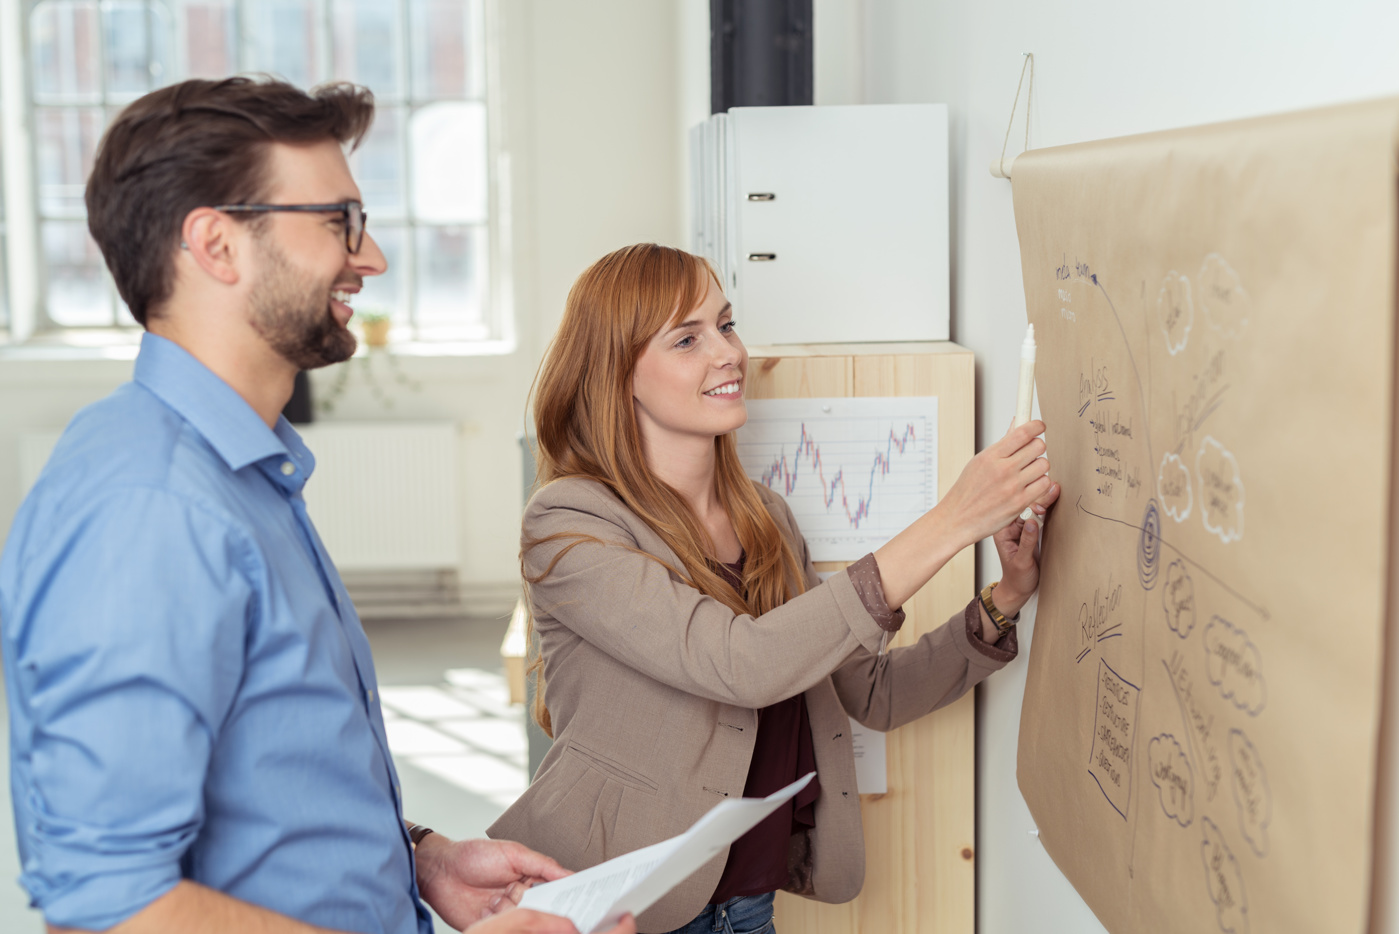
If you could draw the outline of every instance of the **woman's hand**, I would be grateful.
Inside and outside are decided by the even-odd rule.
[[[1031,506],[1035,517],[1027,522],[1017,518],[993,536],[1002,571],[999,584],[993,592],[993,601],[997,609],[1007,617],[1015,616],[1037,589],[1039,581],[1038,548],[1041,530],[1048,510],[1058,498],[1061,488],[1057,483],[1052,483],[1047,494]]]
[[[1045,500],[1054,484],[1048,477],[1049,463],[1043,456],[1046,449],[1043,440],[1037,437],[1046,429],[1043,421],[1033,420],[1026,424],[1012,429],[1001,439],[978,454],[968,463],[938,507],[945,510],[963,545],[972,544],[1005,529],[1031,504]]]

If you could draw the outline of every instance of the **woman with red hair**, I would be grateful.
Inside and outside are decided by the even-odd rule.
[[[818,775],[801,793],[637,918],[640,932],[769,932],[777,888],[834,903],[854,898],[864,881],[863,841],[848,718],[888,731],[953,701],[1016,655],[1014,620],[1037,586],[1039,524],[1060,490],[1049,478],[1040,421],[1021,426],[971,460],[940,503],[890,541],[822,584],[792,514],[781,497],[744,476],[732,432],[744,424],[747,356],[720,284],[705,260],[679,250],[644,243],[613,252],[577,280],[534,390],[540,485],[524,513],[521,562],[530,604],[536,718],[555,741],[528,791],[489,829],[492,836],[517,840],[578,869],[680,834],[724,796],[765,796],[812,770]],[[993,535],[1003,569],[999,586],[911,646],[885,651],[888,638],[904,621],[900,607],[960,550]],[[1017,519],[1030,506],[1037,518]]]

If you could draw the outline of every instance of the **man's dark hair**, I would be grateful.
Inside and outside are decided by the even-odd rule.
[[[370,90],[347,83],[330,84],[305,92],[285,82],[265,77],[233,77],[217,81],[190,80],[152,92],[126,107],[104,134],[86,190],[89,231],[101,249],[119,291],[136,320],[142,323],[171,296],[174,276],[174,259],[184,218],[196,207],[255,202],[267,197],[266,157],[271,143],[311,143],[329,139],[356,146],[373,123],[374,101]]]

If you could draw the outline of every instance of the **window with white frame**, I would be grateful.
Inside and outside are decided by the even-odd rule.
[[[376,94],[376,121],[351,161],[370,218],[369,229],[390,262],[389,273],[366,281],[356,311],[391,315],[395,340],[480,341],[499,336],[500,323],[489,307],[491,243],[485,10],[486,0],[26,0],[29,93],[33,152],[3,155],[32,159],[37,196],[34,202],[40,244],[37,276],[43,309],[32,331],[135,328],[87,231],[82,194],[103,129],[127,103],[152,90],[185,78],[267,71],[305,88],[329,80],[347,80],[368,86]]]
[[[4,184],[0,184],[0,340],[9,335],[8,286],[6,272],[8,233],[6,221]],[[3,119],[0,119],[0,179],[3,179],[4,145],[5,132]],[[3,109],[3,101],[0,101],[0,109]]]

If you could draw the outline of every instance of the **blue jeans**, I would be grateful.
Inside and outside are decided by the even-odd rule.
[[[774,892],[761,895],[737,897],[724,903],[707,905],[694,920],[669,934],[775,934],[773,919]]]

